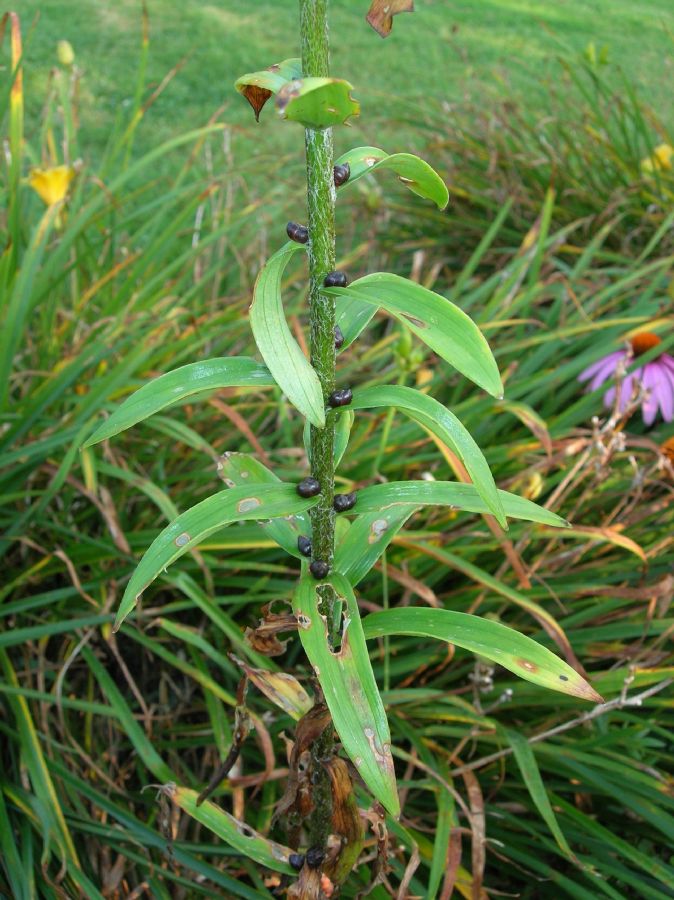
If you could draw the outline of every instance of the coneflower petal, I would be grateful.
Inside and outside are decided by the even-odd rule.
[[[605,382],[614,378],[618,363],[614,360],[605,360],[603,365],[593,376],[587,387],[588,391],[592,391],[596,389]]]
[[[598,360],[585,369],[578,377],[578,381],[586,381],[592,378],[601,370],[607,367],[609,371],[612,369],[614,370],[618,361],[627,355],[625,351],[616,351]]]
[[[659,371],[656,363],[650,362],[645,365],[643,373],[642,385],[647,393],[642,403],[642,410],[643,420],[646,425],[652,425],[657,415],[659,399]]]
[[[666,422],[670,422],[674,417],[674,373],[670,373],[666,367],[658,365],[657,381],[655,391],[663,417]]]

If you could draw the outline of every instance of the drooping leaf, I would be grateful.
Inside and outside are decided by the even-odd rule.
[[[392,29],[392,22],[393,16],[403,12],[414,12],[414,4],[413,0],[372,0],[369,11],[366,17],[367,21],[382,38],[386,38],[390,33]]]
[[[346,288],[331,288],[326,291],[340,298],[347,298],[369,303],[382,308],[402,321],[425,343],[436,353],[493,396],[502,397],[503,389],[497,366],[488,344],[478,327],[462,310],[444,297],[412,281],[390,273],[374,273],[358,279]],[[346,338],[350,323],[342,323],[339,300],[337,322]]]
[[[358,116],[360,111],[360,104],[349,95],[353,85],[343,79],[306,77],[287,82],[278,92],[275,101],[278,112],[284,119],[297,122],[305,127],[317,129],[329,128],[344,123],[351,117]]]
[[[561,850],[571,859],[575,861],[575,857],[558,823],[541,776],[532,747],[523,734],[510,729],[506,729],[506,734],[524,781],[533,801],[541,816],[548,826]]]
[[[443,505],[477,513],[490,513],[489,509],[474,485],[445,481],[405,481],[371,485],[358,491],[358,513],[375,512],[403,505],[419,506],[430,505]],[[568,523],[556,514],[526,499],[502,490],[497,490],[506,516],[556,527],[568,527]]]
[[[282,481],[270,470],[254,457],[246,453],[229,452],[221,456],[218,462],[218,472],[225,484],[230,488],[258,484],[278,484]],[[300,535],[308,536],[311,532],[309,517],[304,512],[292,516],[268,520],[262,523],[266,533],[288,553],[298,558],[303,558],[297,547],[297,540]]]
[[[381,556],[395,536],[418,507],[405,505],[400,505],[370,512],[357,516],[351,523],[346,533],[338,543],[335,550],[334,569],[345,576],[354,588],[370,570]]]
[[[590,701],[603,702],[601,697],[578,672],[550,651],[530,638],[498,622],[472,615],[441,609],[419,607],[386,610],[368,615],[362,622],[366,639],[395,635],[405,635],[443,640],[491,660],[519,676],[541,686]]]
[[[105,422],[100,425],[84,444],[85,448],[115,435],[172,404],[176,403],[196,394],[225,387],[265,387],[274,385],[275,381],[267,368],[253,359],[245,357],[216,358],[186,365],[156,378],[144,385],[124,401]]]
[[[345,751],[353,762],[368,788],[393,816],[399,815],[399,804],[390,744],[390,735],[387,718],[371,666],[356,600],[349,582],[341,575],[333,574],[321,582],[305,575],[301,578],[293,603],[298,622],[301,642],[318,678],[335,726]],[[320,615],[318,608],[318,587],[329,584],[344,607],[340,648],[335,652],[330,647],[325,618]]]
[[[392,407],[399,408],[422,426],[430,430],[460,458],[478,492],[499,523],[507,529],[507,524],[501,500],[488,465],[480,449],[468,431],[454,414],[433,398],[412,388],[400,385],[382,385],[354,391],[351,409],[387,408]]]
[[[379,148],[371,147],[358,147],[346,152],[336,160],[336,164],[341,165],[348,164],[350,169],[349,178],[346,184],[350,185],[365,175],[381,169],[389,169],[397,175],[402,183],[418,196],[432,201],[441,209],[446,208],[449,198],[449,193],[445,182],[429,164],[416,155],[405,153],[389,154]]]
[[[116,631],[135,605],[141,594],[158,576],[166,567],[217,530],[236,521],[252,521],[292,515],[306,511],[317,503],[317,498],[304,499],[299,497],[294,486],[289,484],[265,485],[260,484],[221,491],[197,504],[179,516],[158,535],[140,561],[125,590],[115,622]]]
[[[247,99],[253,109],[257,122],[261,111],[268,99],[290,81],[300,78],[302,73],[301,60],[297,58],[292,58],[273,65],[264,70],[243,75],[235,82],[235,89]]]
[[[250,309],[250,323],[256,343],[265,362],[276,381],[293,405],[316,427],[322,428],[325,423],[324,401],[318,376],[300,349],[286,322],[281,297],[281,279],[289,258],[302,246],[288,242],[270,258],[260,272],[255,283],[253,299]]]
[[[271,671],[253,667],[241,660],[236,659],[237,664],[243,670],[250,681],[274,704],[296,720],[300,719],[309,712],[314,705],[314,701],[297,679],[288,673]]]
[[[238,820],[209,800],[197,805],[198,794],[194,790],[169,783],[163,786],[162,791],[181,809],[226,843],[233,847],[244,856],[267,868],[286,874],[296,874],[289,863],[289,857],[294,851],[265,837],[246,824]]]

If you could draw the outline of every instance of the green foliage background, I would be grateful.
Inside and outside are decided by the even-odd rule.
[[[485,451],[500,487],[538,496],[579,527],[569,536],[514,523],[508,537],[529,576],[528,587],[506,559],[504,540],[479,517],[437,511],[416,516],[358,591],[367,606],[431,603],[494,617],[558,650],[541,626],[541,611],[555,619],[598,690],[611,701],[663,684],[661,692],[530,744],[523,742],[580,718],[587,708],[484,666],[470,654],[408,639],[370,645],[388,709],[406,810],[400,823],[388,822],[398,844],[389,881],[395,890],[419,848],[408,889],[416,896],[436,896],[456,861],[456,892],[468,898],[478,884],[528,897],[669,897],[674,880],[672,762],[672,476],[657,448],[674,433],[670,423],[645,431],[637,414],[619,430],[592,433],[602,394],[582,395],[575,376],[633,327],[657,327],[671,353],[673,179],[643,179],[639,161],[672,133],[670,8],[660,3],[485,4],[477,23],[473,4],[418,3],[417,15],[400,17],[386,45],[363,24],[359,3],[334,3],[334,69],[355,83],[364,110],[347,141],[398,149],[419,147],[448,180],[453,198],[447,214],[422,209],[395,182],[361,183],[340,209],[340,266],[355,274],[389,268],[456,298],[486,331],[506,380],[508,406],[479,395],[381,319],[343,370],[345,384],[416,383],[420,369],[432,392],[460,415]],[[19,248],[30,291],[6,252],[2,264],[3,311],[25,309],[0,438],[0,522],[5,580],[0,592],[2,778],[0,782],[1,892],[17,897],[124,896],[145,881],[152,896],[270,896],[263,872],[155,797],[147,785],[172,779],[200,790],[229,748],[237,670],[227,652],[261,662],[242,636],[264,604],[287,596],[296,572],[256,525],[230,527],[169,573],[116,638],[109,627],[134,561],[168,519],[217,489],[216,457],[228,449],[255,453],[289,481],[302,466],[300,421],[278,395],[224,395],[156,417],[97,451],[77,451],[102,405],[109,409],[151,376],[200,357],[252,352],[245,312],[260,262],[282,242],[285,219],[302,217],[298,137],[264,115],[259,127],[230,86],[236,76],[295,50],[295,2],[255,4],[256,15],[200,4],[151,3],[147,83],[136,81],[141,29],[137,5],[26,3],[21,9],[26,55],[27,144],[23,175],[46,151],[45,103],[58,147],[64,130],[49,78],[57,39],[70,38],[82,70],[78,132],[68,136],[84,163],[66,213],[41,250],[30,245],[45,208],[24,182],[19,189],[21,223],[2,217],[3,244]],[[376,478],[453,477],[428,435],[405,419],[359,414],[340,473],[344,490]],[[265,833],[283,786],[281,774],[250,790],[226,782],[217,801]],[[191,57],[132,132],[135,104],[190,50]],[[250,701],[277,745],[293,723],[256,695]],[[260,775],[269,761],[259,737],[243,750],[243,775]],[[223,105],[227,132],[187,136]],[[302,277],[287,283],[288,315],[303,316]],[[581,53],[590,40],[623,65],[590,65]],[[421,60],[436,77],[424,92],[411,77]],[[580,864],[574,863],[551,825],[550,809]],[[291,642],[282,666],[302,665],[297,641]],[[350,896],[370,879],[365,864],[357,870]],[[17,201],[4,173],[4,209]],[[469,774],[452,771],[501,753]],[[403,98],[386,124],[391,95]]]

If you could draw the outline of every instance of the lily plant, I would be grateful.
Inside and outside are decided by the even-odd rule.
[[[287,878],[291,896],[331,896],[357,863],[363,846],[363,809],[372,804],[381,816],[399,817],[400,806],[387,713],[370,661],[367,642],[394,634],[444,641],[476,653],[536,684],[589,700],[601,699],[577,671],[539,643],[496,621],[440,608],[390,608],[361,617],[356,589],[415,511],[430,504],[491,516],[505,529],[510,517],[560,528],[568,524],[551,511],[497,487],[483,453],[456,415],[428,394],[402,385],[361,387],[341,382],[337,363],[340,355],[354,346],[379,311],[400,321],[412,335],[481,390],[499,399],[504,392],[496,361],[480,329],[462,309],[444,296],[396,274],[374,272],[352,280],[336,268],[335,205],[358,179],[394,175],[421,200],[445,208],[449,190],[435,170],[418,156],[366,146],[333,157],[333,131],[360,111],[349,82],[329,75],[328,0],[299,0],[301,58],[287,59],[237,79],[236,89],[252,105],[256,118],[272,96],[279,118],[304,130],[306,161],[306,223],[287,223],[287,237],[259,272],[252,296],[250,323],[260,359],[236,356],[195,361],[148,382],[111,413],[84,445],[102,442],[167,407],[224,388],[259,390],[276,386],[304,420],[309,471],[298,471],[296,483],[285,483],[253,456],[234,452],[220,459],[219,474],[227,486],[178,516],[153,541],[130,578],[116,616],[117,629],[134,610],[142,594],[170,566],[221,528],[240,521],[262,522],[268,536],[297,561],[297,582],[287,586],[294,616],[282,617],[285,630],[295,628],[316,680],[313,699],[293,674],[244,666],[245,674],[297,722],[287,790],[276,815],[286,823],[285,844],[274,842],[193,789],[172,782],[164,788],[176,804],[245,856]],[[370,484],[353,493],[336,493],[335,475],[348,444],[351,426],[358,411],[395,408],[446,445],[461,462],[471,481],[407,481]],[[286,319],[281,289],[287,265],[300,257],[306,261],[310,359],[305,356]],[[411,8],[411,4],[374,2],[368,18],[383,34],[390,30],[391,13]],[[230,766],[250,726],[242,690]]]

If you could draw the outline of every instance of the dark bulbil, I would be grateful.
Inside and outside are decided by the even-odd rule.
[[[330,407],[340,407],[349,405],[352,401],[353,397],[352,391],[349,387],[344,389],[335,390],[328,398],[328,403]]]
[[[348,163],[335,165],[333,169],[333,177],[335,186],[338,187],[342,185],[348,181],[350,176],[350,167]]]
[[[309,868],[314,869],[319,869],[325,858],[325,851],[319,847],[315,846],[308,849],[306,856],[306,863]]]
[[[330,570],[329,564],[322,560],[315,560],[311,562],[310,567],[309,566],[312,575],[319,580],[325,578],[328,574]]]
[[[343,288],[347,286],[348,280],[346,273],[339,271],[334,271],[327,274],[324,279],[324,286],[329,288],[332,287],[339,287]]]
[[[304,864],[305,860],[305,855],[298,853],[290,853],[288,859],[289,865],[297,871],[301,870]]]
[[[312,477],[307,477],[297,484],[297,492],[300,497],[307,498],[313,497],[319,494],[322,489],[318,480]]]
[[[288,222],[286,229],[287,234],[290,239],[301,244],[305,244],[308,242],[309,234],[308,229],[306,226],[293,222]]]
[[[343,494],[335,494],[333,502],[333,508],[338,512],[344,512],[353,508],[357,501],[357,494],[354,492],[351,493]]]
[[[343,346],[345,338],[341,329],[339,325],[335,325],[334,332],[335,344],[335,348],[338,350]]]
[[[312,549],[312,544],[310,539],[304,535],[300,535],[297,540],[297,546],[300,553],[307,558],[311,557]]]

